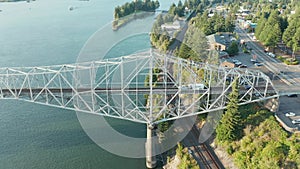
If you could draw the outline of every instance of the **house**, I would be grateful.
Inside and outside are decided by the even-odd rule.
[[[171,38],[172,37],[173,37],[174,32],[181,29],[181,26],[182,28],[184,24],[183,21],[175,20],[174,22],[170,23],[166,23],[161,25],[161,29],[164,30],[166,30]]]
[[[209,45],[209,49],[212,50],[222,51],[226,50],[228,44],[229,46],[230,42],[227,41],[224,35],[218,34],[213,34],[205,37],[207,38]]]
[[[181,23],[177,20],[176,20],[172,23],[166,23],[161,25],[161,27],[164,31],[164,29],[168,31],[169,30],[176,30],[180,29],[181,25]]]

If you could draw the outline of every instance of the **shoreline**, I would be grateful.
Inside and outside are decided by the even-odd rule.
[[[155,12],[145,12],[139,11],[141,12],[137,12],[124,17],[113,21],[112,24],[112,30],[115,31],[116,31],[127,24],[128,23],[129,23],[134,20],[139,19],[146,18],[144,17],[150,16],[155,14]]]

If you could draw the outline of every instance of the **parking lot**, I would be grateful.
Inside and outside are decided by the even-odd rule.
[[[300,97],[299,95],[296,97],[281,96],[279,100],[280,106],[279,104],[279,109],[277,113],[277,115],[280,119],[281,121],[285,123],[285,125],[289,127],[290,128],[298,128],[299,131],[300,127],[300,124],[293,124],[292,121],[298,119],[300,119]],[[288,113],[291,112],[293,113]]]
[[[252,62],[251,61],[252,58],[253,60],[252,55],[251,53],[246,54],[248,53],[246,53],[241,52],[237,55],[232,57],[227,58],[226,60],[230,62],[235,63],[239,62],[242,65],[246,65],[248,69],[249,68],[256,68],[256,69],[261,67],[262,65],[261,66],[257,66]],[[257,61],[260,63],[261,63],[258,59]]]

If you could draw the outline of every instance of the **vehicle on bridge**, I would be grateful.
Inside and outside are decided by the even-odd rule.
[[[203,84],[189,84],[188,86],[190,89],[197,90],[207,89],[205,85]]]

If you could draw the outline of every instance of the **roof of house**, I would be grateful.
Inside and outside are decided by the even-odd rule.
[[[209,40],[208,41],[210,44],[217,43],[224,45],[226,45],[226,41],[224,37],[225,36],[221,36],[217,34],[213,34],[205,37]]]

